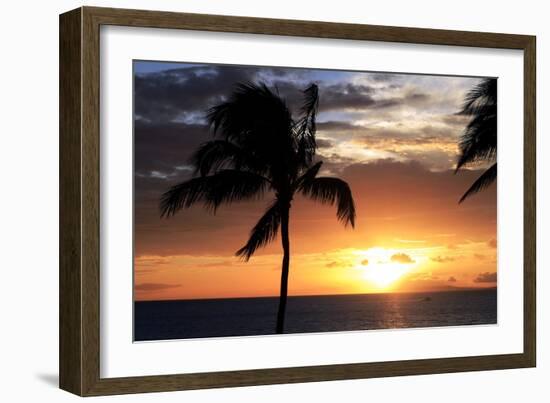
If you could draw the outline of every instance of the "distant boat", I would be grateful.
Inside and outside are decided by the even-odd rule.
[[[428,296],[429,297],[426,297],[422,300],[425,301],[427,302],[432,300],[432,298]]]

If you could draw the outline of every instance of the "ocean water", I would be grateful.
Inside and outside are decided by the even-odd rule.
[[[406,293],[289,297],[287,305],[285,333],[302,333],[401,328],[415,328],[485,324],[497,324],[497,294],[496,289],[484,290],[420,293]],[[278,297],[265,297],[263,298],[249,298],[135,302],[134,317],[134,339],[138,341],[255,335],[266,335],[274,333],[278,303]]]

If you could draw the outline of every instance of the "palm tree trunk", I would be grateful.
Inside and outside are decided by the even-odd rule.
[[[280,296],[276,328],[276,333],[281,334],[284,330],[284,326],[288,287],[288,280],[290,257],[289,228],[289,214],[290,206],[284,207],[281,216],[281,235],[283,251],[283,256],[281,277]]]

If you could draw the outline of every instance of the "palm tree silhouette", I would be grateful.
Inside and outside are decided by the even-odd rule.
[[[465,166],[481,162],[492,162],[491,166],[476,180],[464,194],[458,202],[461,203],[470,196],[484,189],[494,182],[497,176],[497,164],[496,160],[497,152],[497,79],[484,79],[465,95],[463,107],[459,114],[473,116],[459,140],[460,153],[455,172]]]
[[[318,105],[318,87],[312,84],[303,91],[303,101],[299,119],[294,120],[283,98],[263,84],[239,84],[227,100],[208,110],[207,119],[213,131],[214,139],[203,144],[196,150],[191,159],[196,177],[174,186],[162,195],[160,205],[162,217],[172,216],[179,210],[201,203],[214,214],[220,205],[262,197],[268,191],[275,197],[250,233],[248,242],[235,253],[246,261],[259,249],[275,239],[280,226],[283,252],[279,305],[275,333],[283,333],[287,300],[288,280],[290,260],[289,215],[294,195],[298,193],[325,204],[337,205],[337,219],[354,227],[355,209],[351,189],[345,181],[332,177],[317,177],[323,161],[314,162],[316,147],[316,116]]]

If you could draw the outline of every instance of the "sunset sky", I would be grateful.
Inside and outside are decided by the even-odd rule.
[[[213,138],[204,118],[207,109],[225,99],[238,82],[264,82],[278,91],[294,111],[300,104],[300,92],[311,83],[319,85],[318,144],[317,159],[324,161],[321,176],[337,176],[347,181],[352,190],[357,210],[356,229],[346,228],[336,220],[336,209],[298,197],[291,207],[290,228],[291,253],[289,295],[304,295],[423,291],[496,286],[496,185],[458,204],[459,198],[482,170],[464,170],[454,175],[458,138],[468,121],[467,117],[457,115],[466,92],[479,82],[478,78],[314,70],[304,69],[208,65],[135,61],[135,79],[135,265],[135,297],[139,300],[273,296],[279,295],[282,252],[279,238],[244,263],[233,254],[247,242],[249,232],[273,196],[268,194],[261,200],[222,206],[214,216],[198,205],[169,219],[160,219],[158,205],[161,194],[174,184],[189,179],[193,173],[188,158],[198,145]]]

